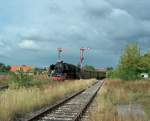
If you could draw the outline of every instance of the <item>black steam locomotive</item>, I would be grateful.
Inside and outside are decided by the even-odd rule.
[[[52,80],[57,81],[62,81],[66,79],[78,79],[83,78],[81,79],[96,78],[98,79],[105,78],[106,72],[90,71],[88,71],[80,69],[80,67],[76,66],[71,64],[65,63],[63,61],[59,61],[61,62],[57,62],[54,66],[53,63],[50,67],[49,72],[49,76],[51,76]]]

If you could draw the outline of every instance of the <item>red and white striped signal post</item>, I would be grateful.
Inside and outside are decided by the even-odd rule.
[[[63,48],[57,48],[58,56],[58,61],[61,61],[61,53],[68,50],[69,49]]]
[[[90,50],[90,48],[80,48],[80,68],[81,70],[80,75],[80,79],[84,78],[83,77],[82,69],[83,65],[84,57],[84,52],[88,50]]]
[[[80,68],[82,68],[84,59],[84,51],[88,50],[92,50],[89,48],[80,48]]]
[[[63,48],[57,48],[58,54],[58,61],[61,61],[61,53],[63,52]]]

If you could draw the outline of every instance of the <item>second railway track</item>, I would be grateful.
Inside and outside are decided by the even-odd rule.
[[[74,96],[63,103],[56,105],[52,108],[35,116],[30,119],[23,120],[26,121],[78,121],[82,115],[83,114],[90,103],[94,98],[97,93],[101,87],[103,83],[103,79],[102,81],[99,81],[95,84],[90,87],[84,91],[80,93],[75,96]]]

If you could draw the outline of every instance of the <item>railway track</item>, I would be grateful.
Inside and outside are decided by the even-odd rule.
[[[87,89],[78,93],[73,96],[72,96],[68,99],[67,99],[60,103],[53,106],[46,110],[42,112],[37,115],[33,116],[30,118],[22,120],[23,121],[77,121],[81,118],[83,113],[84,113],[86,109],[92,101],[101,87],[103,83],[103,81],[98,81],[98,82]]]

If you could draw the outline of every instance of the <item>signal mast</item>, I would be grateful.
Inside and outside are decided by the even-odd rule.
[[[82,69],[84,58],[84,52],[92,49],[88,48],[80,48],[80,68]]]
[[[62,52],[66,51],[68,49],[64,48],[57,48],[58,56],[58,61],[61,61],[61,56]]]
[[[58,54],[58,61],[61,61],[61,53],[65,50],[62,48],[57,48]]]

